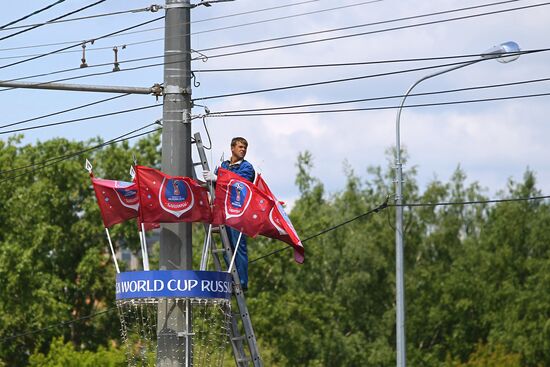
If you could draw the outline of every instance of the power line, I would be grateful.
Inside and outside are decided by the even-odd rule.
[[[550,195],[545,196],[540,196],[521,198],[500,199],[478,200],[473,201],[451,202],[425,203],[418,203],[402,204],[403,207],[424,207],[445,206],[449,206],[453,205],[458,206],[496,203],[515,202],[541,200],[549,199]],[[389,204],[386,202],[373,209],[359,215],[336,225],[325,229],[303,240],[302,243],[332,231],[341,227],[364,217],[380,211],[389,207],[396,207],[397,205],[393,204]],[[251,264],[258,261],[293,247],[287,244],[286,246],[250,261],[249,263]]]
[[[424,207],[447,206],[461,206],[465,205],[486,204],[497,203],[514,202],[531,201],[549,199],[550,195],[545,195],[541,196],[538,196],[522,198],[495,199],[465,201],[449,202],[423,203],[406,203],[400,205],[406,207]],[[392,204],[388,204],[388,207],[395,207],[398,205]]]
[[[150,20],[128,27],[122,29],[114,32],[112,32],[85,42],[81,42],[65,47],[52,51],[38,55],[19,61],[13,63],[0,66],[0,69],[3,69],[12,66],[18,65],[24,63],[54,54],[67,50],[74,47],[80,46],[86,43],[90,43],[128,30],[140,27],[144,25],[152,23],[165,18],[162,16],[157,18]]]
[[[7,39],[26,32],[33,30],[46,24],[50,22],[53,22],[66,17],[73,14],[77,13],[95,6],[100,4],[106,1],[107,0],[99,0],[99,1],[68,13],[64,14],[49,21],[48,22],[36,25],[30,27],[3,37],[0,37],[0,41]]]
[[[338,224],[325,229],[301,241],[303,243],[341,227],[357,220],[375,213],[377,213],[382,210],[387,208],[388,206],[387,200],[375,208],[368,211],[345,221]],[[286,245],[285,247],[278,249],[260,257],[250,261],[250,264],[273,255],[289,248],[293,248],[289,245]]]
[[[247,113],[237,114],[239,113],[220,115],[209,115],[209,117],[236,117],[279,116],[312,114],[337,113],[367,111],[384,110],[401,108],[398,104],[394,106],[368,107],[364,108],[352,108],[348,109],[326,110],[305,111],[287,112]],[[489,98],[481,99],[460,100],[456,101],[441,102],[417,104],[408,104],[401,107],[403,108],[408,108],[429,107],[462,104],[487,102],[518,99],[550,96],[550,92],[546,93],[541,93]]]
[[[24,20],[29,18],[33,16],[51,8],[65,1],[66,0],[59,0],[45,7],[30,13],[22,17],[8,23],[2,26],[0,26],[0,30],[5,29],[5,28]]]
[[[111,307],[111,308],[92,314],[78,318],[67,321],[65,321],[55,324],[50,325],[40,329],[37,329],[14,335],[0,339],[0,343],[2,343],[14,339],[42,332],[53,328],[65,326],[70,325],[74,323],[83,321],[105,314],[112,311],[116,309],[115,307]]]
[[[289,85],[285,86],[261,89],[223,94],[203,97],[194,98],[195,101],[231,97],[245,95],[262,93],[280,91],[292,89],[316,86],[362,80],[376,77],[392,75],[417,71],[427,70],[442,67],[453,66],[463,64],[469,62],[454,62],[456,63],[439,64],[439,65],[415,68],[397,71],[374,74],[369,74],[345,78],[327,80],[315,82]]]
[[[110,101],[130,95],[131,94],[127,93],[113,97],[103,99],[89,103],[75,107],[56,112],[27,119],[11,123],[5,124],[0,126],[0,130],[1,129],[8,127],[14,126],[41,119],[58,115],[91,106]]]
[[[193,32],[189,35],[196,35],[231,29],[244,27],[247,26],[282,20],[313,14],[338,10],[358,6],[369,4],[376,2],[385,1],[383,0],[371,0],[358,3],[324,9],[302,13],[267,19],[265,20],[251,22],[211,29],[201,31]],[[165,41],[165,37],[147,40],[127,43],[125,43],[117,47],[126,47],[157,42],[161,41]],[[16,59],[26,57],[35,56],[38,54],[28,54],[22,55],[4,57],[0,57],[0,60],[5,59]],[[112,49],[112,46],[107,46],[103,47],[98,47],[89,49],[88,52]],[[79,50],[67,50],[59,53],[71,53],[80,52]]]
[[[550,1],[545,3],[537,4],[526,6],[475,14],[413,24],[371,31],[350,34],[313,40],[259,48],[242,51],[238,51],[208,56],[209,59],[264,51],[316,43],[343,39],[386,32],[442,23],[479,17],[521,10],[549,5]],[[430,16],[439,13],[430,13],[429,14],[403,18],[386,21],[364,24],[353,26],[299,34],[260,40],[220,46],[204,49],[196,50],[203,53],[212,50],[241,46],[274,41],[307,36],[356,28],[379,24]],[[509,0],[502,2],[477,6],[479,7],[488,6],[519,0]],[[466,10],[469,8],[463,8],[446,11],[441,13],[448,13]]]
[[[370,61],[321,64],[297,65],[241,68],[223,69],[197,69],[193,70],[194,73],[209,72],[228,72],[249,71],[278,70],[308,68],[339,67],[392,63],[399,63],[442,60],[451,59],[479,57],[484,54],[470,54],[443,56],[397,59],[378,60]],[[69,72],[83,70],[79,66],[73,68],[63,69],[39,74],[29,75],[12,79],[3,81],[8,82],[17,81],[39,77],[47,76]],[[162,55],[158,56],[151,56],[119,61],[119,64],[123,64],[149,60],[165,57]],[[147,68],[165,65],[173,62],[167,63],[158,63],[145,65],[127,69],[122,69],[119,71],[132,70],[137,70],[143,68]],[[549,51],[550,48],[524,50],[513,54],[519,55]],[[57,80],[57,81],[66,80],[74,80],[83,77],[108,74],[103,72]],[[112,61],[88,66],[87,69],[113,65]],[[0,91],[4,91],[16,89],[14,86],[9,88],[0,89]]]
[[[116,111],[102,114],[90,116],[68,120],[52,123],[23,128],[14,129],[0,132],[0,135],[36,129],[67,124],[77,122],[93,119],[106,117],[116,115],[132,112],[144,110],[163,106],[159,104],[157,105],[152,105],[139,107],[123,110]]]
[[[260,9],[231,14],[192,21],[191,24],[199,23],[204,22],[215,20],[256,13],[279,9],[284,8],[316,2],[321,0],[309,0],[305,1]],[[5,51],[17,50],[19,49],[38,48],[52,46],[56,46],[66,44],[71,44],[79,42],[78,39],[74,41],[67,41],[52,43],[34,45],[13,47],[7,48],[1,48],[0,52]],[[140,33],[153,31],[163,29],[166,27],[155,27],[151,28],[142,30],[126,32],[123,32],[119,34],[110,36],[108,37],[118,37],[127,35]],[[178,27],[184,25],[186,24],[179,24]]]
[[[133,9],[114,12],[98,14],[80,17],[67,19],[52,20],[40,23],[31,24],[12,27],[0,29],[1,30],[9,30],[41,26],[68,22],[84,20],[93,19],[110,16],[117,15],[132,13],[138,13],[148,11],[155,12],[161,9],[163,6],[155,5],[149,6],[151,7]]]
[[[159,128],[130,136],[127,136],[133,133],[144,129],[157,123],[155,122],[129,132],[105,142],[92,147],[57,157],[48,159],[44,161],[25,166],[21,166],[13,169],[1,172],[1,174],[19,171],[28,168],[33,168],[22,173],[12,176],[0,180],[0,184],[18,178],[34,173],[50,166],[52,166],[75,157],[94,150],[101,149],[106,146],[122,142],[153,133],[162,129],[163,128]]]
[[[402,98],[406,95],[400,94],[402,95],[395,95],[375,97],[347,100],[327,102],[314,103],[295,105],[282,106],[251,109],[232,110],[211,112],[212,115],[221,114],[226,114],[252,112],[256,112],[299,108],[324,106],[354,103],[375,101]],[[526,80],[511,82],[485,85],[459,88],[427,92],[421,92],[408,94],[409,97],[434,95],[459,92],[503,87],[527,84],[550,81],[550,77]]]

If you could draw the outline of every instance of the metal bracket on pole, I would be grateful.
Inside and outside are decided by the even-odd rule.
[[[166,4],[164,5],[164,9],[181,8],[193,8],[194,6],[194,5],[181,2],[173,2],[175,3]]]

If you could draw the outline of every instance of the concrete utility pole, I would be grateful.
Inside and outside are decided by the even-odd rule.
[[[166,0],[165,29],[165,50],[162,148],[162,171],[171,175],[192,177],[191,142],[191,70],[190,15],[191,5],[189,0]],[[157,366],[192,366],[191,319],[191,308],[189,302],[182,303],[172,300],[160,301],[158,306],[157,349]],[[159,264],[160,270],[182,269],[192,269],[192,240],[191,223],[171,223],[161,225],[160,242],[160,257]]]

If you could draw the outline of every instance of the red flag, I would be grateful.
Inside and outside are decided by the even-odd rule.
[[[91,179],[102,217],[104,225],[107,228],[138,216],[139,199],[137,192],[137,187],[136,183],[96,178],[91,174]]]
[[[240,231],[249,236],[254,237],[261,232],[261,230],[268,218],[269,212],[273,208],[274,204],[273,200],[246,179],[228,170],[221,168],[218,171],[218,176],[216,184],[216,196],[214,204],[213,221],[214,225],[224,224]]]
[[[304,248],[289,218],[280,202],[276,198],[267,185],[259,173],[256,179],[256,186],[273,200],[276,204],[270,211],[268,220],[260,233],[261,235],[272,238],[278,239],[291,245],[294,247],[294,255],[295,261],[301,264],[304,262]]]
[[[140,221],[146,223],[189,222],[203,222],[210,223],[212,218],[208,195],[208,191],[191,178],[178,176],[170,176],[160,171],[144,166],[136,166],[136,180],[138,184],[138,188],[140,204]]]

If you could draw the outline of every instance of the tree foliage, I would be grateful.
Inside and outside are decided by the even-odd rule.
[[[328,231],[338,224],[376,208],[393,192],[393,170],[374,166],[361,175],[345,164],[346,184],[342,190],[328,195],[321,180],[311,175],[315,160],[307,151],[298,157],[296,184],[301,193],[289,214],[306,247],[306,261],[302,266],[294,263],[290,249],[256,261],[260,256],[284,247],[283,243],[260,237],[249,242],[251,281],[247,301],[266,366],[382,366],[395,365],[395,214],[391,207]],[[490,366],[517,366],[536,367],[550,365],[550,231],[550,209],[547,201],[536,200],[488,204],[405,207],[405,246],[407,358],[409,365],[459,367]],[[98,140],[80,143],[59,139],[23,146],[16,138],[0,142],[0,287],[0,365],[61,366],[124,366],[120,345],[119,324],[114,306],[114,272],[95,199],[82,160],[68,160],[32,171],[15,169],[98,144]],[[430,203],[486,200],[486,192],[476,183],[468,183],[466,174],[459,166],[446,183],[435,179],[422,190],[416,184],[414,167],[405,173],[405,203]],[[140,163],[158,167],[158,135],[131,146],[121,143],[89,154],[99,177],[125,179],[134,154]],[[500,197],[526,197],[539,195],[534,172],[527,171],[520,182],[510,181]],[[111,235],[137,252],[140,247],[134,222],[115,226]],[[204,231],[200,225],[194,226],[194,263],[198,263]],[[96,313],[100,316],[66,324],[59,323]],[[40,332],[17,336],[32,329]]]

